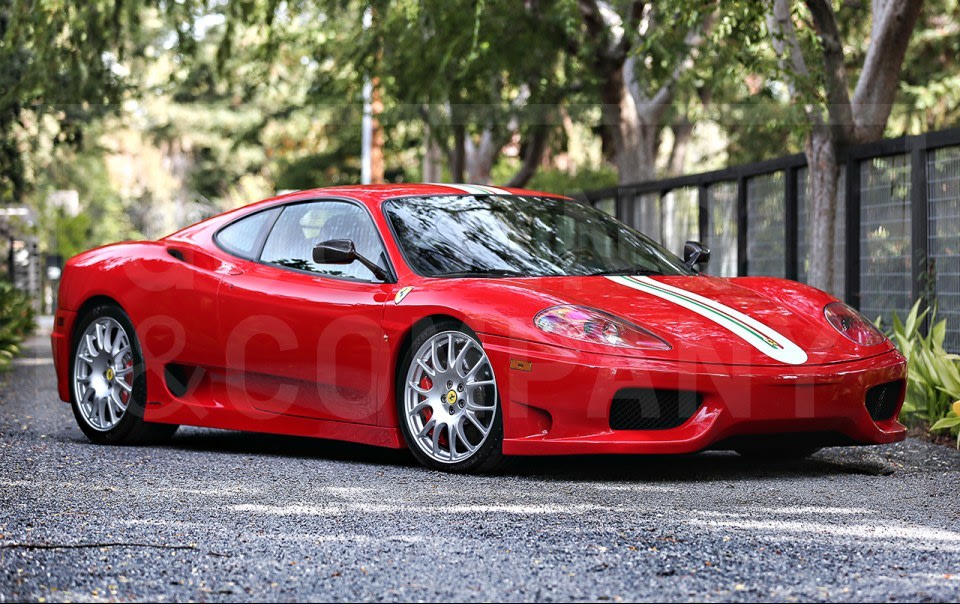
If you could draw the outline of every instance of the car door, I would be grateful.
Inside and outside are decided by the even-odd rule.
[[[312,261],[313,246],[322,241],[345,238],[353,241],[358,252],[391,272],[380,236],[366,207],[343,199],[290,203],[281,208],[257,255],[241,264],[241,274],[224,276],[218,296],[220,340],[225,347],[226,382],[231,396],[241,396],[256,409],[278,414],[376,424],[381,379],[387,366],[381,321],[389,286],[380,282],[368,269],[357,262],[347,265],[321,265]]]

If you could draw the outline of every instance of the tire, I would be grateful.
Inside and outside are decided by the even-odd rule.
[[[104,304],[95,307],[81,317],[75,332],[71,351],[70,378],[71,407],[81,430],[93,443],[107,445],[151,444],[168,440],[177,431],[178,425],[151,423],[143,420],[147,397],[145,367],[141,350],[133,325],[126,313],[116,305]]]
[[[465,325],[450,320],[433,324],[415,334],[412,343],[398,367],[397,378],[397,408],[400,427],[406,443],[415,458],[427,468],[454,473],[488,473],[501,469],[504,461],[502,453],[503,429],[502,406],[500,402],[493,369],[476,335]],[[454,364],[450,364],[450,345],[452,341],[454,352]]]
[[[734,450],[741,456],[749,459],[762,460],[798,460],[807,458],[819,451],[822,447],[806,446],[788,446],[784,447],[766,447],[738,448]]]

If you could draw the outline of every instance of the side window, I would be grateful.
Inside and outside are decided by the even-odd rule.
[[[349,239],[353,242],[358,253],[385,268],[386,262],[382,245],[374,224],[369,216],[362,208],[350,203],[331,201],[294,204],[286,206],[267,238],[261,257],[261,261],[295,269],[304,270],[331,276],[350,278],[367,281],[376,281],[375,276],[358,261],[348,265],[314,264],[312,254],[314,246],[320,242],[337,239]]]
[[[237,256],[249,259],[254,259],[262,243],[265,230],[276,215],[277,208],[259,212],[237,221],[219,231],[216,236],[217,242],[227,251]]]

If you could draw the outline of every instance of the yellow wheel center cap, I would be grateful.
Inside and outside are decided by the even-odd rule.
[[[106,371],[105,376],[108,381],[112,381],[113,380],[115,376],[115,372],[113,368],[108,368]]]
[[[457,402],[458,398],[456,391],[450,390],[445,397],[446,401],[449,405],[453,405]]]

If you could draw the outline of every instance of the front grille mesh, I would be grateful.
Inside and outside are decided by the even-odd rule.
[[[865,402],[866,407],[871,417],[875,421],[883,421],[891,419],[895,412],[901,396],[904,383],[902,380],[898,380],[876,386],[868,390],[866,395]]]
[[[702,395],[695,392],[658,389],[631,388],[620,390],[614,397],[610,411],[610,427],[614,430],[664,430],[678,427],[692,417],[702,403]]]

